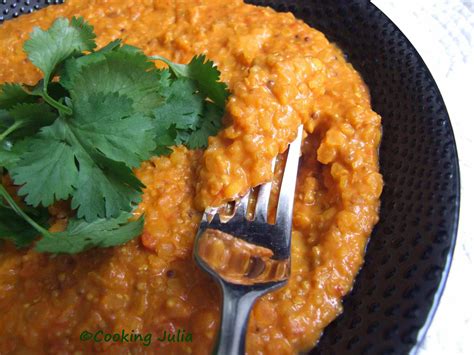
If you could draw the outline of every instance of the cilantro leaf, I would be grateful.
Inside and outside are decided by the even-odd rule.
[[[2,168],[6,168],[8,169],[13,166],[19,161],[21,156],[25,150],[28,145],[28,139],[24,139],[18,140],[13,141],[9,140],[5,140],[1,142],[0,149],[0,173]]]
[[[134,110],[140,113],[149,112],[164,101],[162,94],[163,88],[168,86],[169,72],[157,70],[153,64],[141,51],[130,46],[123,46],[104,52],[97,52],[69,62],[65,65],[64,78],[60,82],[70,93],[73,101],[84,95],[91,96],[99,94],[117,93],[132,100]]]
[[[155,129],[156,135],[156,139],[157,147],[154,154],[158,156],[163,155],[168,155],[173,151],[169,147],[176,145],[177,140],[177,132],[175,128],[170,124],[169,120],[161,120],[155,119],[153,122]]]
[[[44,103],[20,103],[8,110],[6,115],[0,115],[1,126],[8,122],[8,128],[0,134],[0,142],[8,136],[11,138],[15,138],[33,135],[42,127],[49,125],[56,119],[57,115],[50,107],[50,106]]]
[[[72,209],[77,209],[77,216],[89,222],[101,217],[114,218],[123,211],[130,212],[141,200],[142,189],[143,185],[135,176],[132,171],[123,164],[115,162],[99,155],[93,157],[100,163],[95,163],[87,153],[79,150],[76,155],[81,164],[77,181],[71,204]]]
[[[88,24],[81,18],[77,18],[73,17],[70,23],[68,19],[62,18],[58,18],[48,30],[44,31],[39,28],[35,28],[32,33],[29,40],[25,41],[24,48],[30,61],[43,72],[45,83],[48,83],[58,65],[72,55],[78,55],[85,51],[91,51],[96,47],[95,38],[96,37],[93,31],[93,27]]]
[[[193,58],[188,65],[174,63],[160,56],[150,57],[167,63],[175,78],[168,90],[168,95],[165,103],[154,111],[156,131],[172,127],[176,130],[175,137],[175,144],[183,144],[192,149],[203,148],[207,146],[209,136],[216,135],[222,125],[221,121],[224,111],[225,101],[229,95],[226,84],[219,81],[220,73],[211,61],[206,61],[205,57],[201,55]],[[213,100],[208,102],[207,98]]]
[[[0,212],[0,239],[6,239],[14,242],[17,247],[27,247],[39,234],[48,233],[47,230],[35,222],[32,218],[33,217],[40,220],[40,223],[46,224],[48,216],[46,209],[34,209],[28,208],[29,214],[22,210],[15,201],[9,194],[1,182],[0,185]],[[2,201],[5,200],[6,204]]]
[[[195,129],[199,121],[199,116],[203,114],[204,106],[204,99],[196,93],[197,88],[195,81],[185,78],[179,78],[173,82],[167,91],[167,98],[164,104],[158,107],[154,110],[155,124],[165,125],[169,127],[172,125],[179,129]]]
[[[205,97],[209,97],[212,101],[220,107],[224,108],[227,99],[229,95],[226,84],[219,81],[220,77],[220,72],[211,60],[206,61],[206,57],[204,55],[200,55],[194,57],[188,65],[174,63],[163,57],[157,56],[152,57],[152,59],[157,59],[166,63],[176,77],[180,78],[181,77],[192,79],[196,81],[200,91]]]
[[[12,164],[16,163],[16,162],[19,158],[19,156],[13,152],[9,150],[5,149],[6,148],[2,146],[1,148],[0,146],[0,169],[4,167],[7,167]]]
[[[217,135],[222,125],[221,121],[223,113],[220,107],[210,102],[206,102],[205,111],[198,124],[196,130],[192,131],[187,139],[186,146],[191,149],[196,149],[203,148],[207,147],[208,143],[208,137]]]
[[[42,138],[34,138],[27,141],[27,148],[9,171],[16,185],[23,185],[17,193],[21,196],[25,196],[25,202],[35,207],[41,204],[46,207],[50,205],[56,200],[67,199],[73,191],[73,186],[77,179],[77,168],[75,165],[75,159],[72,147],[60,140],[51,139],[45,131]]]
[[[197,82],[201,93],[208,97],[217,105],[223,109],[229,95],[226,84],[219,81],[220,77],[220,72],[212,61],[206,60],[205,55],[200,55],[194,57],[188,65],[188,76]]]
[[[39,232],[15,212],[11,207],[1,204],[0,205],[0,239],[10,240],[19,248],[23,248],[28,246],[39,236]],[[46,209],[36,211],[38,212],[36,218],[40,219],[42,223],[46,223],[48,216]]]
[[[130,168],[139,165],[141,161],[149,158],[155,148],[153,137],[151,119],[133,113],[131,100],[125,99],[116,94],[82,97],[73,117],[69,119],[59,118],[53,125],[43,128],[37,136],[31,139],[20,158],[10,170],[12,178],[16,184],[23,185],[18,192],[20,196],[25,196],[25,201],[32,206],[48,206],[56,199],[65,199],[72,195],[72,207],[77,209],[78,217],[91,221],[98,218],[110,218],[118,216],[121,211],[130,211],[140,199],[142,185]]]
[[[134,111],[132,99],[116,94],[84,94],[73,101],[75,107],[73,119],[67,121],[83,146],[96,149],[110,159],[123,163],[129,167],[138,167],[142,161],[150,158],[152,153],[155,148],[152,119]]]
[[[91,51],[96,47],[95,36],[92,26],[88,24],[81,18],[77,18],[73,17],[70,23],[68,19],[62,18],[55,20],[53,24],[48,30],[44,31],[39,28],[35,28],[30,37],[24,44],[24,49],[30,61],[42,71],[44,75],[42,82],[43,89],[41,91],[37,90],[34,94],[39,95],[49,104],[54,107],[62,114],[71,114],[71,109],[60,102],[51,98],[48,92],[48,85],[60,65],[68,58],[80,56],[85,51]]]
[[[73,219],[69,221],[67,228],[64,232],[60,232],[45,236],[36,243],[35,250],[39,252],[58,253],[65,253],[72,254],[81,252],[94,247],[108,247],[123,244],[141,234],[143,229],[144,221],[143,215],[137,221],[127,222],[132,215],[127,213],[123,213],[114,219],[98,219],[91,223],[81,220]]]
[[[38,232],[13,211],[9,208],[4,206],[0,206],[0,239],[10,240],[14,243],[17,248],[23,248],[29,246],[34,240],[38,236]]]
[[[0,109],[7,110],[20,103],[32,103],[36,101],[36,98],[27,93],[24,89],[22,85],[14,83],[7,83],[0,85]]]
[[[27,209],[33,212],[29,215],[19,207],[3,186],[0,183],[0,196],[6,200],[8,205],[0,203],[0,239],[11,240],[18,247],[28,247],[41,233],[42,237],[36,244],[35,249],[40,252],[59,253],[77,253],[95,247],[108,247],[123,244],[139,235],[143,231],[144,219],[142,215],[138,220],[129,222],[132,215],[124,212],[114,219],[98,219],[91,223],[80,219],[70,219],[66,231],[53,233],[48,231],[30,218],[33,213],[43,226],[47,224],[48,215],[46,209]]]
[[[209,136],[217,134],[221,127],[221,119],[223,115],[223,108],[217,104],[206,100],[208,94],[200,91],[200,85],[198,81],[183,76],[179,76],[171,85],[168,90],[168,94],[165,103],[154,110],[155,124],[157,132],[166,128],[173,127],[176,129],[175,140],[175,144],[183,144],[192,149],[203,148],[207,146]],[[201,62],[199,58],[192,66],[196,66]],[[178,68],[182,69],[181,64]],[[196,72],[204,72],[200,71],[196,70]]]

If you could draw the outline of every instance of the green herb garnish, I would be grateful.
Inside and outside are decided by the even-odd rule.
[[[187,65],[174,63],[160,56],[148,57],[139,49],[116,40],[96,51],[94,29],[81,18],[66,19],[60,18],[46,31],[36,28],[23,47],[29,59],[43,74],[43,79],[33,86],[15,83],[0,84],[0,168],[3,173],[8,172],[14,184],[19,185],[18,195],[23,198],[27,208],[22,210],[0,184],[0,195],[6,203],[0,204],[0,238],[12,240],[19,248],[30,245],[38,234],[43,237],[36,244],[36,251],[56,253],[77,253],[92,247],[106,247],[121,244],[140,234],[143,227],[143,217],[136,221],[129,222],[133,211],[141,199],[143,185],[131,171],[152,156],[171,153],[171,146],[182,144],[192,149],[206,147],[209,136],[217,134],[220,127],[228,92],[227,86],[219,80],[220,73],[211,61],[202,56],[197,56]],[[70,219],[65,232],[52,233],[47,230],[47,220],[44,209],[59,200],[69,200],[76,216]],[[170,68],[160,70],[155,67],[153,60],[165,62]]]

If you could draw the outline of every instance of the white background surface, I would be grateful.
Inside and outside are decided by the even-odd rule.
[[[461,170],[461,205],[459,231],[452,267],[440,305],[418,355],[439,355],[474,354],[474,240],[472,234],[474,227],[474,140],[474,0],[373,0],[374,4],[380,8],[402,31],[409,39],[421,55],[434,77],[440,89],[449,112],[455,135]]]

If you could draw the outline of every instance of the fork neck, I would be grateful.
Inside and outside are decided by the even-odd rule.
[[[229,285],[225,283],[221,283],[222,295],[222,302],[221,323],[220,330],[214,351],[215,355],[241,355],[245,354],[245,342],[249,315],[253,305],[258,297],[262,295],[261,291],[248,292],[237,286]]]

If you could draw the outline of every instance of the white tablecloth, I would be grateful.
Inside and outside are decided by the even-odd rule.
[[[461,169],[461,207],[459,231],[452,267],[441,302],[433,322],[419,351],[419,355],[439,355],[474,354],[474,264],[474,157],[474,110],[473,106],[474,102],[474,0],[373,0],[374,4],[396,23],[417,49],[425,61],[439,86],[448,109],[455,134]]]

